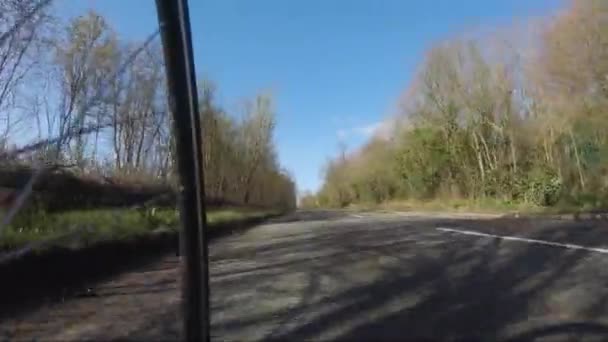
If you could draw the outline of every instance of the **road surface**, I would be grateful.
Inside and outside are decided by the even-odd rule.
[[[349,213],[315,211],[297,213],[256,227],[244,233],[213,242],[211,248],[212,336],[214,340],[406,340],[454,340],[458,339],[488,341],[608,341],[608,248],[608,227],[604,221],[577,221],[525,220],[439,215]],[[0,340],[133,340],[150,341],[179,339],[181,333],[178,259],[169,254],[156,264],[120,275],[110,281],[94,285],[86,295],[66,299],[0,322]]]

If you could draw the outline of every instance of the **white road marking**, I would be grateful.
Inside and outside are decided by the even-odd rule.
[[[353,214],[350,216],[357,218],[364,218],[365,216],[354,214]]]
[[[548,246],[564,248],[568,249],[581,250],[605,254],[608,254],[608,249],[588,247],[579,245],[571,244],[567,244],[548,241],[532,239],[525,238],[512,236],[506,236],[496,235],[478,232],[474,231],[464,230],[445,228],[435,228],[438,230],[444,232],[458,233],[459,234],[475,236],[493,238],[511,241],[516,241],[534,244],[544,245]]]

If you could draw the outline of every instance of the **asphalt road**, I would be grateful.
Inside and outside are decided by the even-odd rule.
[[[391,214],[359,214],[319,211],[298,213],[259,226],[239,235],[216,241],[211,245],[212,339],[217,340],[370,340],[557,341],[608,341],[608,249],[608,225],[603,221],[566,221],[506,219],[441,215]],[[181,335],[178,259],[174,256],[167,256],[156,264],[123,274],[110,281],[92,286],[91,292],[52,304],[0,323],[0,340],[140,340],[144,341],[177,340]]]

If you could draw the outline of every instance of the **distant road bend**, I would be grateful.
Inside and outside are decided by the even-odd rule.
[[[603,221],[567,221],[508,219],[493,217],[409,214],[352,213],[327,211],[301,211],[256,227],[244,233],[215,241],[211,246],[212,336],[213,340],[415,340],[419,339],[449,341],[462,338],[485,341],[608,341],[608,232]],[[178,259],[173,255],[168,255],[155,265],[122,274],[110,281],[93,285],[91,295],[65,299],[0,323],[0,340],[99,340],[120,339],[148,341],[177,340],[181,335]]]

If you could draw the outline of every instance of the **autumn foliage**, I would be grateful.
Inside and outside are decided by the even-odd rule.
[[[483,39],[459,38],[441,42],[428,51],[416,77],[403,96],[401,109],[395,119],[398,124],[391,138],[375,137],[361,149],[333,159],[326,168],[324,185],[316,196],[304,199],[308,205],[343,206],[359,203],[382,203],[395,200],[487,199],[538,206],[574,205],[581,208],[606,207],[608,201],[608,2],[600,0],[572,0],[560,13],[528,27],[525,32],[508,38],[488,36]]]

